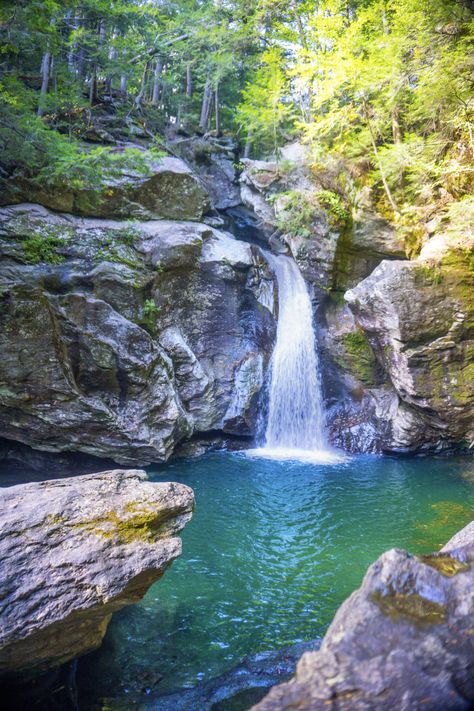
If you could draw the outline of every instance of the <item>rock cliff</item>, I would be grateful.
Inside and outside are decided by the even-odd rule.
[[[384,448],[390,451],[441,451],[456,447],[472,447],[474,443],[474,273],[472,266],[472,244],[437,237],[426,245],[417,260],[382,262],[369,277],[347,292],[345,298],[374,351],[398,399],[388,421],[389,427]]]
[[[13,186],[0,197],[0,205],[27,202],[39,203],[49,209],[85,216],[108,218],[166,219],[199,220],[210,207],[209,195],[196,176],[185,162],[172,156],[156,158],[150,153],[138,146],[132,144],[135,150],[139,150],[143,153],[144,170],[123,170],[112,177],[97,176],[98,184],[94,190],[83,187],[77,188],[67,182],[53,186],[40,186],[32,181],[18,178]],[[111,152],[119,150],[110,148]]]
[[[100,645],[113,612],[140,599],[182,550],[177,534],[191,518],[194,500],[192,490],[181,484],[159,484],[148,482],[144,472],[137,470],[115,470],[80,477],[20,485],[1,490],[0,554],[2,558],[0,652],[0,675],[36,673],[61,664]]]
[[[81,452],[111,459],[121,464],[142,465],[166,459],[178,442],[196,432],[220,430],[239,435],[252,435],[256,422],[256,401],[274,337],[274,318],[261,294],[273,289],[272,277],[258,250],[202,223],[159,220],[132,222],[86,218],[54,213],[41,206],[28,204],[3,208],[0,213],[1,260],[0,265],[0,349],[0,436],[50,452]]]
[[[352,184],[342,165],[323,170],[309,164],[305,150],[296,144],[285,147],[281,162],[245,161],[238,189],[235,144],[229,137],[174,137],[169,144],[175,156],[157,158],[139,146],[148,170],[103,179],[95,195],[66,186],[54,191],[19,184],[2,202],[23,200],[27,191],[42,204],[12,204],[0,209],[0,346],[4,355],[0,365],[0,437],[49,452],[79,452],[129,465],[167,460],[178,444],[195,436],[254,436],[256,427],[257,406],[274,342],[276,294],[274,280],[257,245],[293,254],[312,290],[329,434],[332,444],[352,452],[423,452],[465,449],[473,443],[472,241],[467,234],[458,243],[441,219],[418,258],[407,260],[402,238],[373,208],[363,189],[354,208],[347,196]],[[230,220],[232,228],[246,243],[219,229]],[[350,187],[341,188],[340,174]]]
[[[474,612],[474,522],[451,540],[439,553],[417,557],[400,550],[392,550],[382,555],[369,569],[360,588],[341,606],[324,638],[320,651],[305,653],[299,662],[295,678],[290,682],[273,688],[262,702],[253,707],[254,711],[282,711],[297,708],[303,710],[335,709],[342,711],[401,709],[425,709],[429,711],[471,709],[474,702],[474,663],[472,633],[472,619]]]

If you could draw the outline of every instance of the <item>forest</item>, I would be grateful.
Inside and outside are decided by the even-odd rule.
[[[106,127],[94,135],[95,118],[107,113],[109,122],[125,125],[136,117],[159,149],[170,126],[177,131],[231,133],[239,137],[243,156],[260,157],[277,152],[284,142],[296,137],[310,145],[315,169],[329,162],[340,175],[337,189],[354,199],[347,181],[370,185],[378,196],[380,209],[402,228],[409,230],[416,250],[416,224],[449,195],[457,201],[473,191],[473,72],[474,4],[468,0],[243,0],[164,1],[136,0],[21,0],[3,3],[0,12],[1,53],[0,72],[1,112],[0,134],[2,182],[20,173],[54,184],[66,174],[78,184],[93,184],[96,172],[113,172],[128,162],[141,161],[133,150],[117,155],[89,146],[84,151],[84,138],[107,143]],[[337,162],[343,160],[347,171],[338,171]]]

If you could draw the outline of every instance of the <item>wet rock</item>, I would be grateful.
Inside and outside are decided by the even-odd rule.
[[[275,651],[262,652],[250,657],[246,657],[235,667],[226,673],[205,683],[199,684],[191,689],[183,689],[173,694],[155,697],[144,703],[139,704],[140,711],[188,711],[227,711],[231,710],[242,711],[264,696],[268,688],[288,677],[294,672],[297,660],[303,651],[317,650],[321,641],[315,641],[295,644]]]
[[[92,217],[154,219],[199,220],[210,207],[209,197],[203,186],[183,160],[168,156],[159,159],[149,158],[147,172],[141,172],[131,170],[113,178],[103,178],[98,189],[93,192],[86,189],[76,189],[66,184],[52,188],[43,188],[24,179],[18,179],[12,189],[4,194],[0,200],[2,205],[29,201],[57,211]]]
[[[3,356],[0,365],[0,436],[49,452],[79,452],[129,465],[143,465],[167,459],[178,442],[197,432],[221,430],[233,401],[232,417],[245,423],[246,432],[254,431],[256,414],[251,407],[258,377],[239,401],[246,410],[237,411],[235,397],[242,364],[257,356],[265,370],[271,353],[275,328],[272,299],[262,302],[263,294],[273,289],[273,278],[258,250],[202,223],[165,221],[128,222],[57,215],[33,204],[4,208],[0,214],[2,257],[0,263],[0,342]]]
[[[146,473],[138,470],[115,470],[73,478],[21,485],[1,490],[0,550],[2,559],[0,653],[0,675],[31,674],[59,665],[100,645],[113,612],[139,600],[181,551],[181,541],[175,536],[191,518],[194,497],[190,488],[180,484],[157,484],[146,481]]]
[[[382,555],[369,569],[361,586],[339,609],[323,641],[320,651],[304,654],[298,665],[295,678],[291,682],[273,688],[262,702],[253,707],[256,711],[267,711],[336,709],[340,711],[381,711],[387,709],[425,709],[429,711],[471,709],[474,702],[474,651],[472,639],[472,619],[474,612],[474,526],[471,524],[458,534],[437,554],[415,557],[401,550],[392,550]]]
[[[241,435],[251,435],[253,431],[253,424],[258,414],[258,397],[264,383],[264,366],[261,352],[248,355],[238,366],[235,373],[235,381],[236,387],[232,399],[224,416],[223,429],[226,433]]]

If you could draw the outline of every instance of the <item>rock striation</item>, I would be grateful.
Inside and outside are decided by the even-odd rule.
[[[160,484],[147,481],[145,472],[138,470],[114,470],[79,477],[14,486],[0,492],[0,553],[2,561],[2,573],[0,585],[0,675],[37,673],[59,665],[100,645],[113,612],[138,601],[181,552],[181,540],[176,536],[191,518],[194,499],[192,490],[182,484],[168,483]]]
[[[276,323],[267,297],[274,289],[273,277],[258,249],[199,222],[156,220],[136,222],[82,218],[52,212],[38,205],[24,204],[0,210],[0,238],[3,246],[0,261],[0,436],[49,452],[81,452],[135,467],[167,459],[177,443],[195,433],[219,431],[248,436],[255,430],[257,400],[272,347]]]
[[[474,645],[472,635],[474,608],[474,522],[453,538],[439,553],[416,557],[395,549],[385,553],[370,567],[361,586],[339,609],[323,641],[320,651],[305,653],[298,664],[295,678],[291,682],[273,688],[263,701],[253,707],[254,711],[281,711],[295,709],[316,711],[324,709],[343,711],[381,711],[387,709],[423,709],[427,711],[471,709],[474,702]]]

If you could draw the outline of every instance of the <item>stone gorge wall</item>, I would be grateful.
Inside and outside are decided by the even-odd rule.
[[[233,209],[239,201],[235,167],[235,146],[227,139],[176,140],[173,151],[185,156],[192,169],[179,158],[164,158],[145,176],[128,176],[100,186],[98,202],[65,186],[52,194],[34,190],[38,204],[23,203],[0,208],[0,349],[0,437],[50,452],[81,452],[133,466],[165,460],[180,442],[200,433],[251,436],[255,433],[257,402],[272,349],[275,330],[275,284],[258,248],[214,227],[223,223],[213,206]],[[275,252],[292,251],[313,291],[331,443],[353,452],[393,452],[434,451],[468,447],[473,442],[473,279],[471,242],[441,233],[442,222],[417,259],[406,261],[402,242],[364,196],[351,220],[342,225],[321,198],[329,184],[308,171],[302,153],[289,146],[281,164],[248,160],[241,178],[241,199],[258,217],[262,237]],[[311,206],[310,222],[297,225],[301,204]],[[20,184],[10,200],[24,200],[28,192]]]
[[[210,202],[200,182],[178,158],[167,163],[166,214],[189,216],[194,222],[161,220],[160,169],[155,180],[148,177],[140,189],[140,181],[122,193],[117,190],[101,211],[122,217],[133,201],[134,214],[154,218],[138,221],[85,218],[51,211],[37,204],[21,204],[0,209],[1,260],[0,265],[0,436],[50,452],[81,452],[111,459],[122,464],[139,465],[165,460],[180,441],[196,433],[218,430],[249,437],[255,430],[257,400],[272,347],[275,325],[268,294],[273,292],[273,280],[258,250],[198,221]]]

